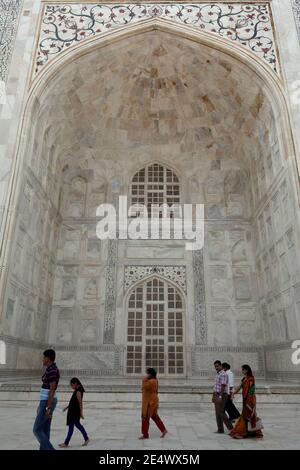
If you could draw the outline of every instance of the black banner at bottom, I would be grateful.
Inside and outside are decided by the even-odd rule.
[[[8,462],[11,467],[16,463],[21,464],[23,467],[29,465],[34,469],[36,465],[40,468],[48,468],[58,464],[69,466],[73,464],[76,468],[80,467],[85,469],[96,468],[100,470],[106,468],[111,468],[128,469],[133,470],[139,468],[146,468],[150,465],[155,466],[159,468],[163,466],[188,466],[193,468],[198,465],[204,464],[207,457],[213,459],[217,456],[206,456],[205,453],[216,451],[196,450],[146,450],[92,450],[79,452],[69,449],[62,451],[4,451],[0,452],[0,462]],[[243,452],[243,457],[249,451],[245,450],[239,450],[233,452]],[[277,455],[275,460],[278,462]],[[219,450],[224,452],[223,448]]]

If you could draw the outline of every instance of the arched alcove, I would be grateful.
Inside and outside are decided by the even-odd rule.
[[[103,343],[106,286],[108,282],[109,250],[105,243],[98,240],[95,231],[97,202],[113,202],[116,192],[111,181],[118,180],[118,188],[129,188],[132,174],[152,160],[177,169],[179,178],[186,186],[183,191],[186,201],[205,203],[206,237],[204,249],[205,303],[207,308],[207,347],[234,347],[237,355],[252,347],[255,354],[268,342],[276,342],[272,325],[280,323],[281,341],[299,334],[293,286],[298,275],[297,222],[294,216],[298,199],[296,185],[298,175],[294,158],[288,115],[279,79],[266,65],[246,51],[221,39],[188,28],[156,22],[138,25],[86,42],[52,61],[41,73],[30,89],[11,187],[11,205],[19,208],[11,220],[7,219],[5,254],[7,270],[2,295],[3,310],[2,327],[4,334],[22,337],[21,320],[28,311],[33,326],[28,333],[33,344],[41,340],[63,345],[68,351],[88,343],[96,348]],[[123,257],[120,264],[115,260],[116,289],[121,289],[123,264],[149,262],[154,255],[165,264],[177,263],[192,268],[192,261],[179,245],[144,244],[138,247],[124,241],[116,255]],[[190,280],[187,296],[189,300],[189,344],[195,343],[193,300],[197,298]],[[123,311],[115,292],[116,307],[111,301],[110,310],[116,309],[116,330]],[[283,295],[288,288],[291,292],[292,309],[283,309]],[[280,279],[270,278],[270,272],[280,268],[284,275]],[[41,169],[46,167],[50,177],[39,180]],[[32,261],[32,269],[20,269],[19,264],[26,267],[29,257]],[[64,212],[66,199],[75,209]],[[34,130],[27,132],[31,121],[37,122]],[[224,330],[223,341],[219,333],[221,326]],[[293,324],[293,328],[285,328],[286,323]],[[266,229],[274,224],[276,231]],[[47,145],[42,145],[46,132]],[[273,291],[277,295],[270,302]],[[117,346],[123,345],[116,339]]]

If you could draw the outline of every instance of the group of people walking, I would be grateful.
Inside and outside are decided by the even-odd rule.
[[[217,427],[216,433],[224,433],[224,424],[228,429],[231,437],[239,439],[251,436],[263,438],[261,420],[257,417],[256,410],[255,380],[250,365],[242,365],[243,377],[238,387],[234,389],[234,376],[228,363],[217,360],[213,363],[216,371],[212,401],[215,407]],[[57,404],[57,388],[60,378],[59,370],[55,362],[55,350],[49,349],[43,352],[43,364],[46,369],[42,377],[42,384],[40,392],[40,400],[34,425],[33,432],[40,445],[40,450],[55,450],[50,441],[51,420]],[[164,438],[168,431],[158,414],[159,401],[158,396],[158,383],[156,370],[148,367],[146,376],[142,382],[142,414],[141,435],[138,439],[149,439],[150,418],[154,421],[161,433],[161,438]],[[83,397],[85,390],[79,379],[75,377],[69,382],[73,392],[68,405],[63,411],[67,411],[67,421],[68,431],[65,441],[58,446],[64,448],[68,447],[75,427],[80,431],[84,439],[83,446],[89,444],[89,438],[84,426],[80,423],[80,419],[84,419],[83,412]],[[242,389],[243,402],[241,415],[233,403],[234,396]]]
[[[240,439],[248,437],[252,437],[263,438],[261,419],[257,417],[256,410],[255,380],[250,366],[246,364],[242,366],[242,371],[243,377],[238,387],[234,389],[234,377],[229,364],[217,360],[213,363],[216,371],[212,401],[215,407],[217,429],[216,433],[224,434],[224,423],[229,431],[230,436],[236,439]],[[234,396],[241,390],[243,399],[241,415],[233,403]]]

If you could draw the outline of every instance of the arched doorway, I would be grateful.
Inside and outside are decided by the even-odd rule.
[[[128,296],[127,311],[128,318],[127,329],[127,348],[126,371],[128,375],[141,374],[149,367],[154,367],[160,375],[169,376],[183,375],[185,370],[184,361],[184,301],[179,290],[162,278],[153,277],[136,286]]]

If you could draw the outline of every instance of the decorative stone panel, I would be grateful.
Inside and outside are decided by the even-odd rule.
[[[122,371],[122,362],[123,346],[109,345],[91,346],[73,346],[56,346],[57,358],[57,362],[64,373],[69,375],[77,373],[86,376],[119,375]]]
[[[191,347],[191,358],[192,376],[211,377],[215,374],[213,364],[215,360],[225,361],[231,364],[232,369],[236,374],[238,378],[241,373],[241,366],[245,363],[250,364],[254,372],[257,377],[264,377],[264,353],[263,348],[257,347],[240,347],[224,346],[220,347],[212,346],[196,346]]]
[[[116,296],[116,280],[117,258],[118,245],[117,240],[108,240],[108,263],[106,269],[106,281],[105,304],[104,329],[104,343],[109,344],[114,343],[115,329]]]
[[[73,4],[45,5],[38,44],[35,68],[36,74],[47,63],[63,51],[71,48],[79,42],[116,28],[121,28],[147,19],[156,18],[194,27],[206,32],[214,34],[243,46],[262,59],[276,72],[278,72],[278,62],[274,40],[270,7],[268,3],[262,4],[223,3],[209,4],[198,3],[186,4],[177,3],[133,4]]]
[[[8,74],[8,68],[14,44],[16,33],[18,19],[21,8],[22,2],[21,0],[0,0],[0,81],[6,81]]]
[[[292,0],[292,3],[295,20],[298,34],[299,40],[300,43],[300,0]]]
[[[195,319],[195,334],[196,344],[207,344],[207,321],[206,316],[205,293],[204,275],[203,256],[203,250],[194,250],[193,253],[193,267],[194,289],[194,297]]]
[[[186,293],[186,266],[125,266],[124,275],[124,290],[126,291],[134,284],[138,281],[148,276],[156,274],[170,280],[179,287]]]

